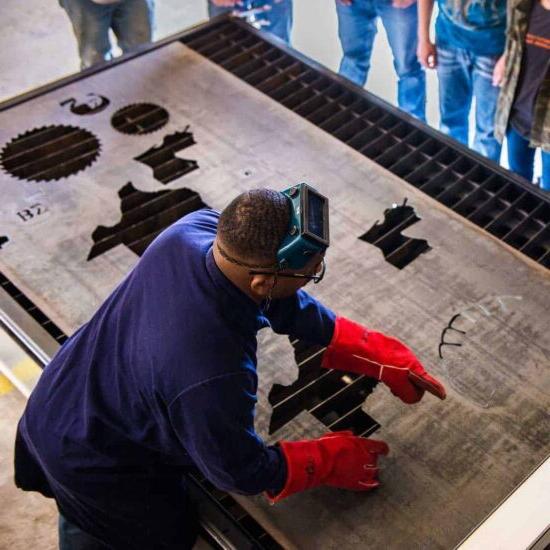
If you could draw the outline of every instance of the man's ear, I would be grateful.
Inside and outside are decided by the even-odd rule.
[[[275,282],[275,277],[272,275],[252,275],[250,279],[250,288],[253,294],[259,297],[264,298],[268,297],[273,289]]]

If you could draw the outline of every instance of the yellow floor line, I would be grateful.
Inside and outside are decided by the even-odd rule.
[[[8,393],[12,391],[14,388],[13,384],[7,379],[4,375],[0,374],[0,396]]]
[[[14,365],[11,370],[12,375],[23,383],[30,381],[40,376],[41,370],[35,362],[31,358],[26,357]],[[4,375],[0,374],[0,395],[6,394],[12,391],[16,387]]]

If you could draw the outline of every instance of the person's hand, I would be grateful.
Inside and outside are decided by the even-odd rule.
[[[505,69],[505,55],[503,54],[498,60],[493,69],[492,82],[493,86],[498,87],[496,86],[501,86],[503,81]]]
[[[215,6],[222,7],[233,7],[237,5],[240,5],[241,1],[239,0],[210,0]]]
[[[284,488],[276,495],[267,495],[270,501],[274,503],[295,493],[322,485],[326,485],[356,491],[369,491],[379,486],[377,461],[379,456],[389,454],[389,447],[385,442],[356,436],[350,431],[340,431],[326,434],[318,439],[292,442],[282,441],[279,445],[285,458],[287,466],[287,478]]]
[[[392,0],[392,7],[400,9],[405,9],[416,3],[417,0]]]
[[[399,340],[375,331],[370,330],[344,317],[337,317],[333,337],[323,356],[322,367],[332,369],[357,373],[377,379],[387,385],[393,394],[400,398],[404,402],[410,404],[420,401],[426,390],[440,399],[445,399],[446,393],[444,386],[436,379],[427,373],[412,351]]]
[[[437,53],[435,44],[429,40],[419,41],[417,49],[417,56],[418,60],[423,67],[433,69],[437,66]]]
[[[352,5],[353,1],[354,0],[336,0],[338,3],[344,6],[348,6]]]

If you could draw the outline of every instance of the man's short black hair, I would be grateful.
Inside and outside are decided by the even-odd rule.
[[[222,244],[241,259],[272,263],[276,261],[277,251],[288,229],[290,218],[289,201],[282,193],[268,189],[254,189],[238,195],[222,212],[219,220],[217,234]]]

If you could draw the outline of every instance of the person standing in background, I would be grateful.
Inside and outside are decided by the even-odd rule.
[[[476,151],[494,161],[499,163],[501,147],[494,134],[494,120],[499,88],[493,85],[493,72],[497,61],[504,51],[506,20],[506,0],[438,0],[439,10],[435,31],[435,45],[430,38],[430,26],[434,0],[418,0],[419,21],[418,30],[418,59],[425,68],[437,68],[439,87],[440,130],[466,145],[469,145],[469,117],[472,101],[475,97],[475,116],[476,128],[473,145]]]
[[[541,147],[542,165],[542,176],[540,184],[543,190],[550,192],[550,0],[512,0],[508,7],[507,41],[505,53],[498,62],[494,75],[494,85],[501,85],[495,122],[495,135],[501,142],[506,134],[508,147],[508,161],[510,169],[532,182],[536,148]]]
[[[416,47],[417,11],[416,0],[336,0],[339,38],[342,46],[343,54],[338,73],[360,86],[365,85],[370,67],[370,62],[374,41],[377,31],[377,18],[381,19],[385,29],[392,52],[394,67],[398,77],[398,107],[425,122],[425,113],[426,93],[425,74],[416,57]]]
[[[81,69],[112,59],[112,46],[109,36],[109,30],[112,29],[117,39],[119,46],[124,54],[134,50],[142,44],[151,42],[154,25],[154,0],[59,0],[60,5],[67,13],[71,21],[78,44],[78,49],[81,62]]]
[[[208,0],[208,12],[210,18],[226,13],[237,12],[243,15],[247,12],[259,10],[253,16],[258,23],[265,22],[259,28],[276,36],[289,45],[293,20],[293,7],[292,0],[249,0],[245,1],[237,0]]]

